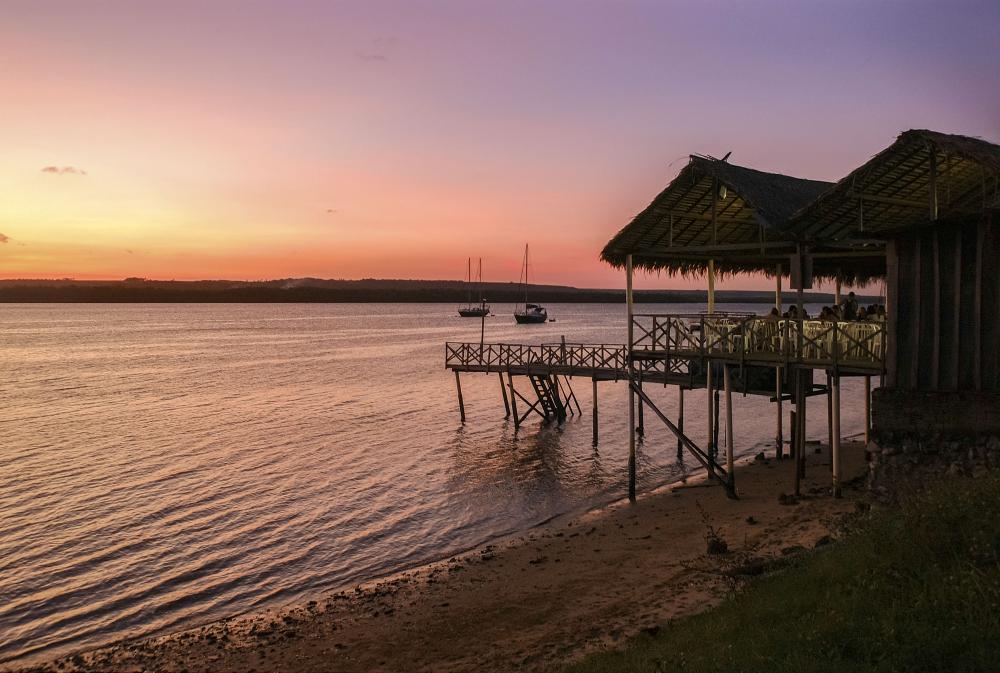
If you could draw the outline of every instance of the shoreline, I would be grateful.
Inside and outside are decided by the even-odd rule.
[[[736,469],[740,500],[732,501],[700,471],[683,481],[665,484],[641,495],[634,506],[622,499],[586,511],[559,515],[530,529],[481,544],[456,556],[368,581],[352,589],[324,592],[308,601],[232,617],[165,635],[123,641],[46,663],[11,669],[25,671],[122,670],[205,671],[284,670],[390,671],[545,670],[611,647],[642,631],[659,628],[666,621],[712,607],[723,600],[731,584],[725,568],[752,558],[779,557],[810,548],[832,535],[840,517],[851,512],[861,492],[851,487],[840,501],[829,496],[828,455],[807,453],[808,468],[802,498],[792,503],[778,496],[791,491],[791,461],[741,459]],[[845,482],[863,473],[862,447],[856,442],[845,445]],[[706,556],[706,531],[714,528],[729,545],[730,554]]]

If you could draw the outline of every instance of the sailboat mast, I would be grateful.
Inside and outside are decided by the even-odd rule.
[[[528,247],[527,243],[525,247],[524,264],[524,276],[525,284],[524,288],[525,296],[525,311],[527,311],[528,297],[528,279],[529,269],[528,271],[529,264]]]
[[[471,305],[472,292],[471,279],[471,257],[469,257],[467,265],[467,301],[468,305]]]
[[[482,304],[483,300],[483,293],[482,266],[482,259],[480,256],[478,263],[477,283],[479,298],[479,303]]]

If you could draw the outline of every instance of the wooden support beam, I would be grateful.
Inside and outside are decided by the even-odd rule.
[[[635,419],[635,403],[636,405],[635,393],[631,385],[629,387],[629,397],[628,401],[629,405],[629,444],[628,467],[628,497],[630,501],[636,502],[636,442]]]
[[[831,373],[827,373],[827,391],[826,391],[828,419],[828,446],[832,447],[834,439],[833,424],[833,404],[832,377]],[[832,462],[831,464],[831,471],[832,469]]]
[[[464,424],[466,421],[466,417],[463,397],[461,387],[460,378],[460,374],[457,370],[453,373],[455,374],[456,387],[460,413],[461,422]]]
[[[516,396],[517,394],[513,382],[512,374],[508,370],[508,380],[510,392],[510,400],[513,417],[514,419],[515,429],[519,428],[520,424],[520,418],[517,411],[516,400]]]
[[[636,431],[639,437],[644,437],[644,421],[643,404],[638,404],[637,414],[638,414]],[[637,385],[641,391],[643,386],[643,381],[641,373],[637,376]]]
[[[862,202],[866,201],[876,203],[909,207],[916,209],[923,209],[927,207],[925,203],[915,200],[869,194],[852,191],[847,196],[858,199]]]
[[[776,425],[775,448],[775,457],[779,460],[783,458],[783,434],[782,391],[782,383],[783,371],[780,366],[775,368],[776,378]]]
[[[706,373],[706,381],[707,435],[706,450],[710,458],[714,455],[713,446],[714,436],[713,411],[712,407],[713,397],[713,378],[711,361],[706,361],[707,370]],[[709,476],[715,477],[711,460],[708,466]]]
[[[684,389],[678,384],[678,419],[677,426],[681,434],[683,433],[684,421]],[[678,435],[677,442],[677,459],[680,461],[683,457],[683,443]]]
[[[627,329],[628,338],[627,353],[627,367],[630,384],[629,389],[629,445],[628,468],[628,496],[630,501],[635,502],[636,498],[636,457],[635,394],[631,383],[634,370],[634,364],[632,359],[634,339],[634,328],[633,323],[634,307],[633,284],[633,258],[630,253],[626,258],[626,279]]]
[[[775,307],[780,315],[782,312],[782,266],[779,262],[776,266],[775,274],[776,284],[775,303]]]
[[[598,397],[598,382],[596,378],[592,379],[593,391],[593,399],[592,406],[593,412],[592,416],[593,426],[593,445],[594,447],[598,446],[599,432],[599,420]]]
[[[506,389],[506,385],[504,381],[502,372],[498,372],[498,375],[504,404],[505,412],[505,418],[509,418],[511,413],[510,404],[508,398]]]
[[[728,365],[724,365],[724,391],[726,411],[726,469],[730,489],[735,491],[734,453],[733,420],[732,392],[730,368]]]
[[[865,376],[865,389],[864,412],[864,439],[866,446],[867,446],[871,439],[871,376]]]
[[[833,375],[832,380],[831,396],[832,402],[832,432],[831,455],[833,482],[833,495],[836,499],[841,497],[841,445],[840,408],[840,379],[839,375]]]

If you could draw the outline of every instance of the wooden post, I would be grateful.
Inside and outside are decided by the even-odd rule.
[[[517,411],[516,402],[516,394],[513,382],[512,374],[508,371],[508,380],[510,392],[510,401],[515,425],[515,429],[519,428],[520,422],[520,418]]]
[[[838,268],[838,274],[835,283],[835,287],[834,302],[835,306],[839,306],[841,302],[841,293],[842,285],[841,280]]]
[[[832,451],[834,439],[833,416],[834,414],[833,403],[832,375],[827,372],[827,397],[828,425],[828,445]],[[833,469],[831,459],[831,470]]]
[[[464,424],[466,421],[466,417],[463,398],[460,381],[460,375],[459,371],[455,370],[455,376],[458,400],[460,412],[461,422]]]
[[[864,438],[866,446],[869,443],[871,435],[871,376],[865,376],[865,393],[864,414],[865,418],[864,433]]]
[[[635,411],[636,397],[632,387],[633,363],[632,359],[633,339],[633,260],[632,255],[626,255],[626,297],[627,301],[628,339],[627,354],[628,358],[627,367],[629,379],[629,446],[628,469],[628,497],[633,503],[636,499],[636,456],[635,452],[636,442]]]
[[[593,385],[593,446],[598,446],[599,430],[598,392],[597,379],[595,377],[592,381]]]
[[[511,411],[505,384],[503,378],[502,372],[498,372],[499,381],[500,381],[502,395],[504,403],[505,411],[505,418],[509,418]]]
[[[805,478],[805,468],[806,454],[805,450],[806,444],[807,422],[806,413],[807,399],[805,387],[805,372],[800,372],[800,380],[799,405],[797,418],[799,423],[800,429],[798,437],[799,450],[798,451],[798,473],[800,478]]]
[[[832,378],[832,391],[831,395],[832,403],[832,432],[831,459],[833,478],[833,494],[835,498],[841,498],[841,486],[840,482],[841,468],[841,456],[840,445],[841,441],[840,414],[840,376],[835,374]]]
[[[776,459],[783,459],[783,420],[782,409],[783,405],[782,398],[782,369],[780,366],[775,368],[776,376],[776,396],[777,400],[776,404],[777,408],[776,419],[776,434],[775,441]]]
[[[637,433],[640,437],[644,437],[644,413],[643,411],[644,405],[640,402],[637,409],[638,413],[637,424]],[[637,380],[637,384],[640,390],[642,390],[643,384],[642,376],[640,373]]]
[[[776,459],[782,459],[783,455],[783,422],[782,379],[782,368],[779,366],[775,368],[776,378],[775,395],[776,393],[776,436],[775,441],[776,455]],[[775,301],[775,306],[780,317],[782,310],[782,266],[778,262],[775,269],[776,286]]]
[[[723,365],[724,369],[724,392],[726,411],[726,469],[730,488],[735,494],[734,454],[733,417],[731,381],[730,369],[728,365]]]
[[[636,500],[636,456],[635,449],[636,443],[635,420],[635,410],[636,398],[630,381],[629,386],[629,445],[628,468],[628,499],[633,502]]]
[[[713,418],[714,419],[712,406],[713,398],[713,378],[711,361],[707,362],[706,381],[707,419],[707,432],[706,455],[712,458],[713,452],[714,428]],[[714,478],[714,470],[713,463],[710,459],[708,469],[709,476]]]
[[[799,483],[796,452],[798,429],[796,412],[793,408],[790,412],[790,454],[794,460],[793,464],[795,473],[794,479],[795,487],[795,493],[797,494],[799,490]]]
[[[677,426],[681,433],[683,433],[684,421],[684,389],[678,384],[678,421]],[[677,443],[677,454],[678,460],[681,460],[683,456],[683,444],[678,436]]]

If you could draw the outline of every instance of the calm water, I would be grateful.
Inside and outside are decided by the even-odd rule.
[[[443,369],[444,340],[479,340],[479,320],[461,319],[446,305],[4,305],[0,314],[0,662],[25,663],[135,635],[161,632],[299,599],[444,557],[499,536],[528,528],[557,514],[606,503],[624,494],[627,452],[625,384],[601,384],[601,444],[591,447],[590,380],[574,382],[585,413],[554,429],[532,420],[516,434],[503,409],[497,376],[463,376],[468,422],[459,424],[453,376]],[[487,340],[536,343],[557,340],[624,343],[625,324],[622,305],[551,305],[557,323],[516,327],[506,305],[486,322]],[[675,440],[650,417],[639,460],[639,486],[643,491],[678,478],[686,467],[675,462]],[[736,398],[738,452],[754,452],[774,439],[774,406],[759,398]],[[844,383],[844,434],[860,429],[862,412],[858,381]],[[704,392],[685,396],[688,428],[703,428]],[[825,437],[825,404],[812,404],[812,437]],[[669,410],[676,409],[676,390],[646,387]],[[691,311],[699,306],[641,306],[642,311]]]

